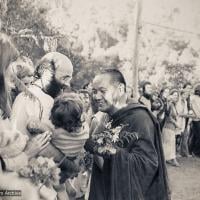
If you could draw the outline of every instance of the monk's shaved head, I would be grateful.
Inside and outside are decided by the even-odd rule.
[[[115,69],[108,69],[106,70],[102,73],[101,72],[100,76],[104,76],[106,78],[104,79],[109,79],[110,83],[113,84],[117,84],[115,83],[119,84],[123,84],[126,92],[126,83],[125,79],[123,75],[119,70]]]

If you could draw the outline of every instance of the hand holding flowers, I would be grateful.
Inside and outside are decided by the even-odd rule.
[[[124,126],[118,126],[114,128],[112,128],[111,123],[112,122],[108,122],[106,125],[104,130],[100,133],[92,136],[92,138],[95,143],[95,149],[94,151],[98,154],[102,156],[107,156],[115,154],[117,151],[117,147],[118,149],[117,143],[119,140],[119,135],[121,131]]]

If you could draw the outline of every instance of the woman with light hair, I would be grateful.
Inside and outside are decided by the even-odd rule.
[[[27,88],[30,86],[34,79],[34,72],[35,70],[34,65],[31,59],[25,56],[19,56],[16,61],[11,63],[8,68],[7,71],[7,73],[10,78],[9,83],[12,101],[13,103],[18,94],[25,90],[21,87],[19,87],[16,83],[16,79],[18,79],[22,82],[20,83],[27,87]]]

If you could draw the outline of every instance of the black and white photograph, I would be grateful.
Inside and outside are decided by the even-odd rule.
[[[200,0],[0,0],[0,200],[200,200]]]

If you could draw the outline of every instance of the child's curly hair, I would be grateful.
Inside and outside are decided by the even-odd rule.
[[[58,97],[55,101],[53,107],[51,111],[51,120],[55,127],[63,128],[69,132],[74,132],[79,128],[82,126],[82,121],[81,117],[83,112],[83,105],[78,95],[74,93],[69,93]]]

